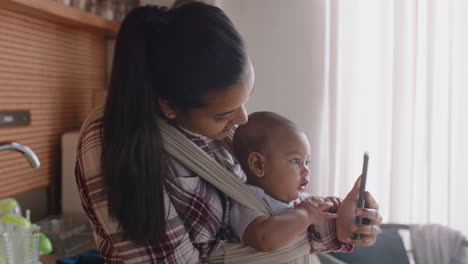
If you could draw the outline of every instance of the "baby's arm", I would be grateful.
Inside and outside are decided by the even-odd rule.
[[[267,252],[279,249],[291,243],[297,236],[303,232],[312,224],[316,224],[322,221],[336,218],[336,215],[327,211],[333,204],[318,197],[312,196],[299,203],[293,210],[284,214],[269,217],[265,216],[260,216],[256,218],[248,224],[242,236],[243,242],[257,250]]]

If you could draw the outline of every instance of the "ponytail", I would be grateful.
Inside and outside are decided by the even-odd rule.
[[[158,115],[157,96],[157,89],[153,89],[148,64],[147,52],[149,48],[146,39],[149,24],[157,27],[157,21],[147,21],[151,19],[160,19],[160,26],[164,27],[163,19],[167,10],[156,8],[145,7],[133,9],[123,22],[117,38],[108,97],[105,108],[102,140],[103,144],[102,161],[103,172],[107,187],[108,207],[110,216],[118,220],[126,238],[138,241],[159,241],[163,239],[165,223],[163,185],[167,172],[165,154],[162,150],[162,141],[156,121]],[[162,33],[159,29],[156,33]]]

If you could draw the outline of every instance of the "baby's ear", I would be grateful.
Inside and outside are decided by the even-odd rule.
[[[250,171],[254,176],[259,177],[263,177],[265,173],[264,166],[264,157],[261,153],[257,152],[251,152],[248,157],[248,166]]]

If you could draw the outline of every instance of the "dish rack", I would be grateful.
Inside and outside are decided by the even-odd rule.
[[[40,250],[39,245],[40,227],[34,224],[29,227],[0,223],[0,264],[40,264]]]

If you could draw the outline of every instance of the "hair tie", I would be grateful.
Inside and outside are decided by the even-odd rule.
[[[144,7],[146,12],[145,21],[146,25],[149,25],[150,27],[154,27],[158,28],[162,25],[168,25],[169,23],[169,19],[171,11],[169,8],[162,6],[152,5],[148,5]]]

